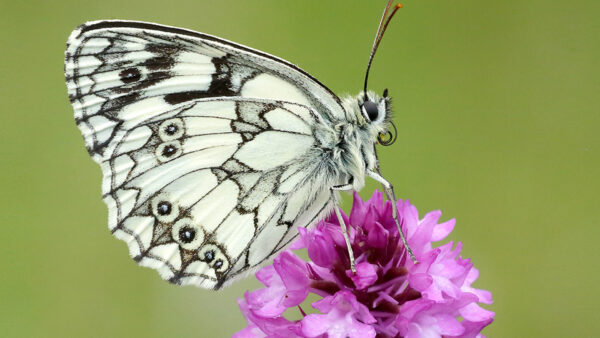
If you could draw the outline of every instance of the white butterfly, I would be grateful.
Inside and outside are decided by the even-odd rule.
[[[154,268],[169,282],[218,289],[255,268],[289,244],[297,234],[296,227],[311,226],[337,206],[337,190],[360,190],[367,175],[381,182],[394,200],[392,186],[379,175],[375,144],[387,133],[390,120],[390,101],[385,91],[382,97],[366,90],[354,98],[340,99],[312,76],[285,60],[217,37],[182,29],[149,23],[129,21],[93,21],[74,30],[67,42],[65,69],[69,98],[74,108],[76,122],[84,137],[88,152],[101,167],[104,175],[102,186],[103,198],[109,209],[109,228],[116,237],[127,242],[131,256],[141,265]],[[382,18],[370,60],[381,38],[383,23],[391,4],[390,0]]]

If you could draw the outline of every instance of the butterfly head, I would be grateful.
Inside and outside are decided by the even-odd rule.
[[[358,104],[360,112],[358,121],[361,125],[361,116],[365,120],[362,124],[376,138],[378,143],[382,145],[390,145],[395,142],[397,133],[396,128],[391,119],[391,113],[390,100],[387,89],[384,90],[382,97],[380,97],[371,91],[367,91],[369,74],[372,62],[378,48],[389,23],[399,9],[403,7],[402,4],[397,4],[391,10],[394,0],[389,0],[382,15],[373,44],[367,65],[364,82],[364,90],[358,97]],[[393,129],[393,132],[389,129],[390,125]]]
[[[384,122],[388,122],[391,114],[390,105],[390,99],[388,96],[388,90],[386,89],[381,97],[374,92],[371,91],[358,96],[358,106],[362,116],[365,120],[366,123],[373,124],[380,124]]]
[[[383,145],[390,145],[395,139],[395,128],[391,120],[392,113],[391,108],[391,99],[388,95],[388,91],[386,88],[381,96],[372,91],[360,93],[354,102],[353,107],[357,117],[357,123],[361,128],[365,130],[374,137],[376,137],[378,142]],[[390,129],[391,126],[393,128],[394,134]]]

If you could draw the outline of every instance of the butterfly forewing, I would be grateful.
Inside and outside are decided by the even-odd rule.
[[[102,157],[111,139],[117,133],[119,124],[128,119],[132,124],[152,116],[153,112],[166,110],[169,106],[201,98],[231,96],[274,99],[299,103],[315,109],[326,119],[343,118],[343,111],[338,98],[315,79],[297,67],[279,58],[212,36],[176,28],[140,22],[122,21],[98,21],[85,24],[72,33],[67,44],[65,71],[69,95],[80,128],[93,134],[96,138],[86,138],[86,146],[97,161]]]

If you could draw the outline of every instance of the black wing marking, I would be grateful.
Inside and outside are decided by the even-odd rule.
[[[323,151],[317,144],[319,130],[323,125],[319,115],[307,107],[287,102],[238,98],[199,99],[177,105],[129,128],[112,148],[112,155],[101,162],[104,175],[103,187],[104,199],[109,208],[109,227],[116,237],[128,243],[131,254],[138,263],[158,270],[163,278],[177,284],[192,284],[208,288],[220,288],[257,267],[283,248],[297,235],[297,226],[308,227],[332,207],[328,187],[331,179],[324,168]]]
[[[329,121],[343,119],[345,115],[339,98],[313,77],[289,62],[259,51],[212,36],[183,29],[141,22],[123,21],[100,21],[84,24],[72,33],[67,44],[65,71],[69,97],[75,111],[76,120],[82,132],[96,137],[86,137],[86,145],[91,155],[99,162],[111,151],[110,144],[120,131],[128,129],[122,125],[127,115],[137,113],[142,118],[154,115],[141,113],[150,106],[158,107],[157,111],[164,110],[161,105],[175,105],[197,99],[217,97],[249,97],[273,99],[299,103],[310,107],[319,112],[324,119]]]

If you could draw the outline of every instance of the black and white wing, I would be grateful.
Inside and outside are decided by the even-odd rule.
[[[330,180],[319,169],[320,162],[314,160],[312,152],[316,145],[313,129],[318,117],[304,106],[284,102],[237,98],[195,100],[174,106],[170,110],[157,114],[127,130],[115,145],[112,154],[101,163],[104,174],[103,189],[104,199],[109,207],[109,227],[115,236],[127,242],[132,256],[141,264],[158,269],[163,278],[175,283],[192,284],[217,289],[241,273],[259,264],[286,245],[298,232],[292,226],[306,226],[312,223],[330,207],[328,190],[321,187]]]
[[[87,149],[103,169],[102,195],[109,208],[109,227],[115,236],[127,242],[132,256],[139,264],[157,269],[165,280],[180,284],[190,284],[217,289],[263,262],[290,242],[297,232],[294,227],[311,225],[332,208],[328,187],[335,183],[327,175],[318,133],[328,129],[329,121],[342,118],[344,113],[336,96],[307,74],[287,62],[266,54],[210,36],[180,29],[137,22],[102,21],[89,23],[77,29],[69,38],[66,55],[66,80],[77,123],[84,136]]]
[[[289,101],[304,105],[318,111],[324,119],[331,121],[344,119],[344,111],[338,97],[314,78],[289,62],[262,52],[212,36],[188,30],[142,22],[126,21],[96,21],[83,24],[70,35],[67,45],[65,67],[69,98],[74,108],[77,122],[81,129],[93,129],[96,120],[115,125],[120,122],[116,114],[125,111],[139,111],[141,116],[148,109],[165,109],[170,105],[206,97],[249,97]],[[95,140],[86,140],[87,148],[93,156],[101,155],[116,128],[106,127]]]

